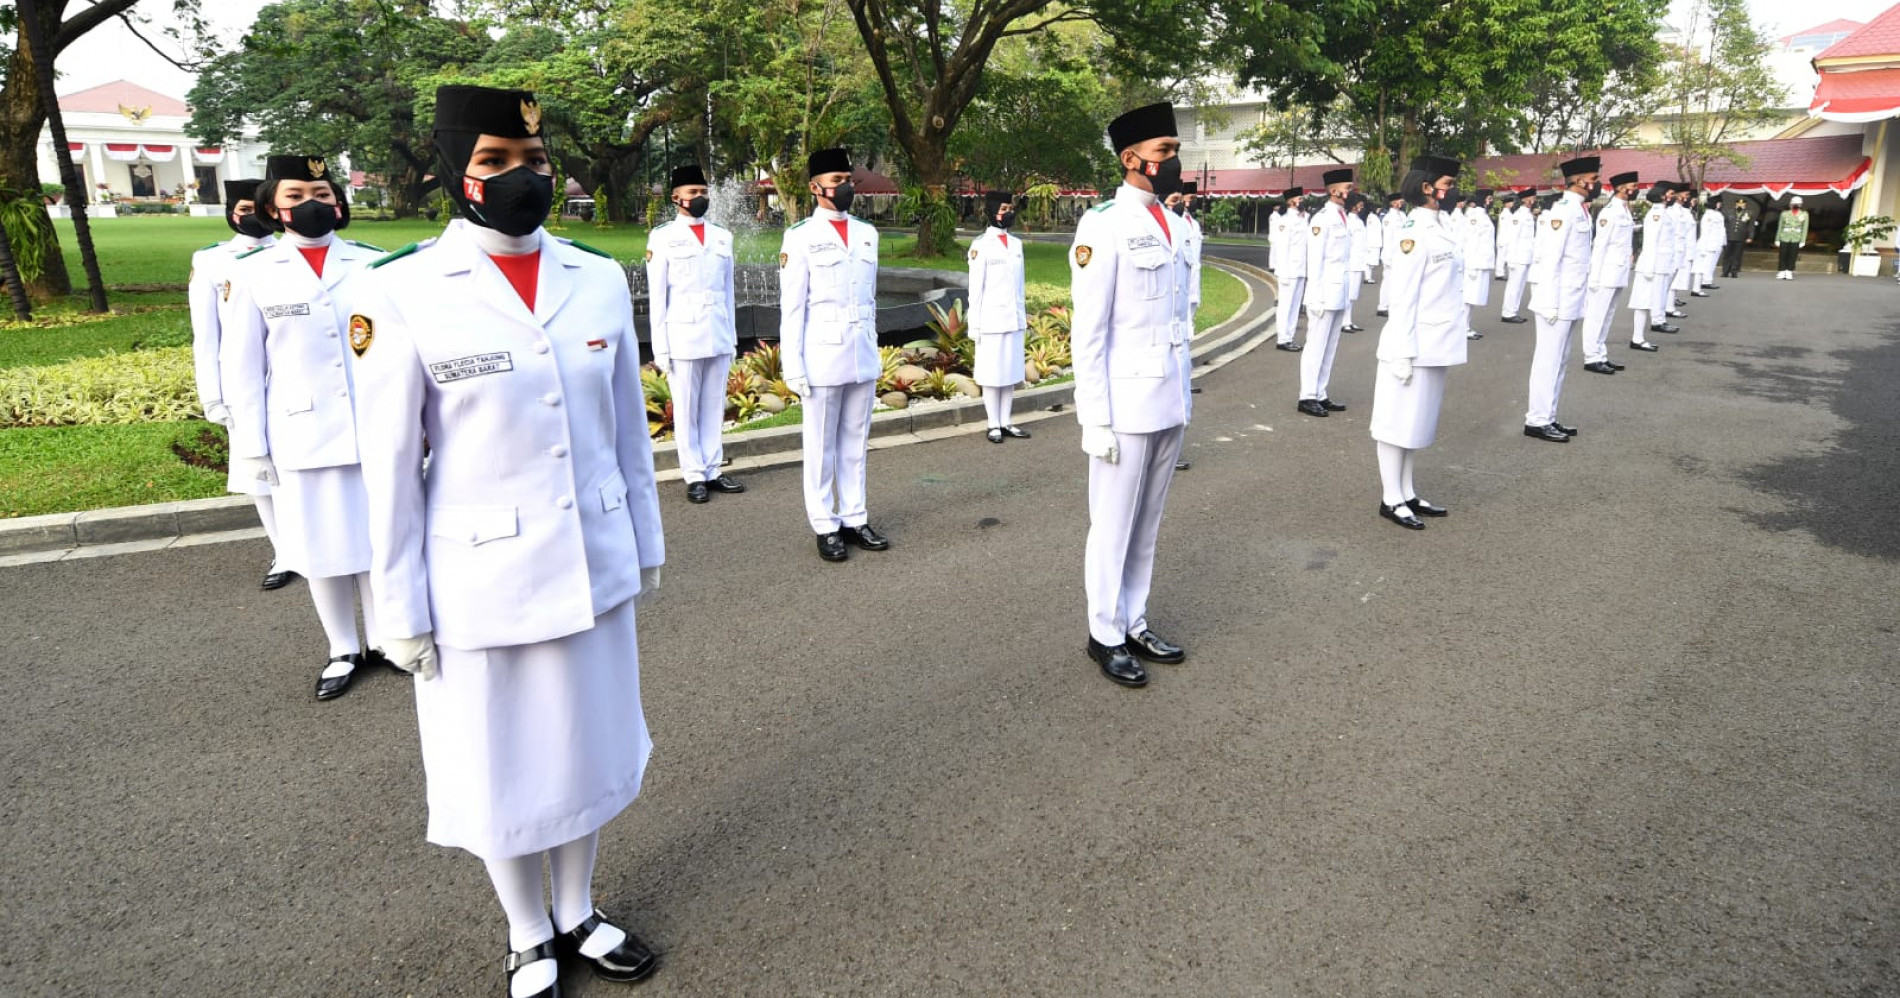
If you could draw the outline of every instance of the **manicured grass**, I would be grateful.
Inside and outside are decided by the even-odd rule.
[[[81,357],[153,347],[189,345],[191,341],[190,318],[179,294],[171,296],[178,303],[165,306],[114,304],[119,309],[138,309],[122,314],[95,316],[80,313],[75,303],[62,303],[54,307],[36,309],[36,320],[33,324],[0,323],[0,368],[48,365]]]
[[[1247,289],[1240,280],[1227,273],[1206,267],[1202,273],[1202,302],[1194,318],[1197,333],[1229,320],[1243,306],[1247,298]]]
[[[19,428],[0,431],[0,517],[15,517],[224,495],[226,474],[185,464],[172,453],[171,444],[193,438],[208,425],[201,421],[69,427]]]
[[[887,233],[880,239],[880,258],[886,265],[957,271],[966,271],[969,263],[967,255],[967,238],[959,244],[962,248],[947,256],[920,258],[909,256],[915,249],[915,236],[893,235]],[[1025,263],[1025,280],[1030,283],[1046,283],[1067,287],[1070,280],[1066,243],[1024,241]]]

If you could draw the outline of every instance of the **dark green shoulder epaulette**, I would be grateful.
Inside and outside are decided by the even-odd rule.
[[[218,248],[226,244],[222,240],[199,248],[196,252],[201,252]]]
[[[379,253],[386,253],[387,251],[380,247],[360,241],[348,240],[351,245]]]
[[[802,219],[788,227],[787,231],[795,230],[810,221],[810,215],[804,219]]]
[[[369,265],[369,269],[375,269],[414,253],[434,240],[426,240],[421,242],[412,243],[380,258]]]
[[[262,246],[258,246],[239,255],[233,259],[241,260],[261,252],[270,247]]]
[[[1091,208],[1090,211],[1095,212],[1100,212],[1106,210],[1114,205],[1115,200],[1111,198]]]
[[[559,240],[575,248],[594,255],[611,260],[613,259],[611,254],[598,248],[593,247],[578,240],[566,239]]]

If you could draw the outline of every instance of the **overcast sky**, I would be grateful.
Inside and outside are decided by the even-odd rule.
[[[67,93],[123,78],[182,99],[192,85],[192,77],[159,58],[117,21],[96,30],[68,49],[61,58],[59,92]],[[1749,0],[1752,11],[1772,38],[1839,17],[1865,22],[1892,5],[1891,0]],[[227,45],[235,45],[266,0],[203,0],[203,8]],[[170,7],[164,0],[144,0],[135,8],[162,16]],[[1688,8],[1690,0],[1674,0],[1673,10],[1679,14]],[[153,30],[148,35],[165,44]]]

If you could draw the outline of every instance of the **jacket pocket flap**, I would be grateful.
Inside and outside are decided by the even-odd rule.
[[[512,506],[441,506],[431,509],[429,516],[429,531],[432,536],[474,545],[518,535],[517,508]]]
[[[1111,378],[1161,378],[1165,376],[1166,347],[1153,348],[1111,351],[1109,358],[1109,374]]]
[[[292,414],[312,411],[314,407],[314,396],[306,393],[291,393],[275,393],[281,397],[279,412],[286,414]]]
[[[603,512],[610,512],[621,509],[625,506],[629,489],[621,471],[617,470],[598,488]]]

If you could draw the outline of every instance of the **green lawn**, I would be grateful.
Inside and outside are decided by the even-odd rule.
[[[226,477],[223,473],[191,466],[178,459],[170,449],[174,443],[192,439],[208,426],[203,421],[67,427],[0,429],[0,517],[13,517],[223,495]]]

